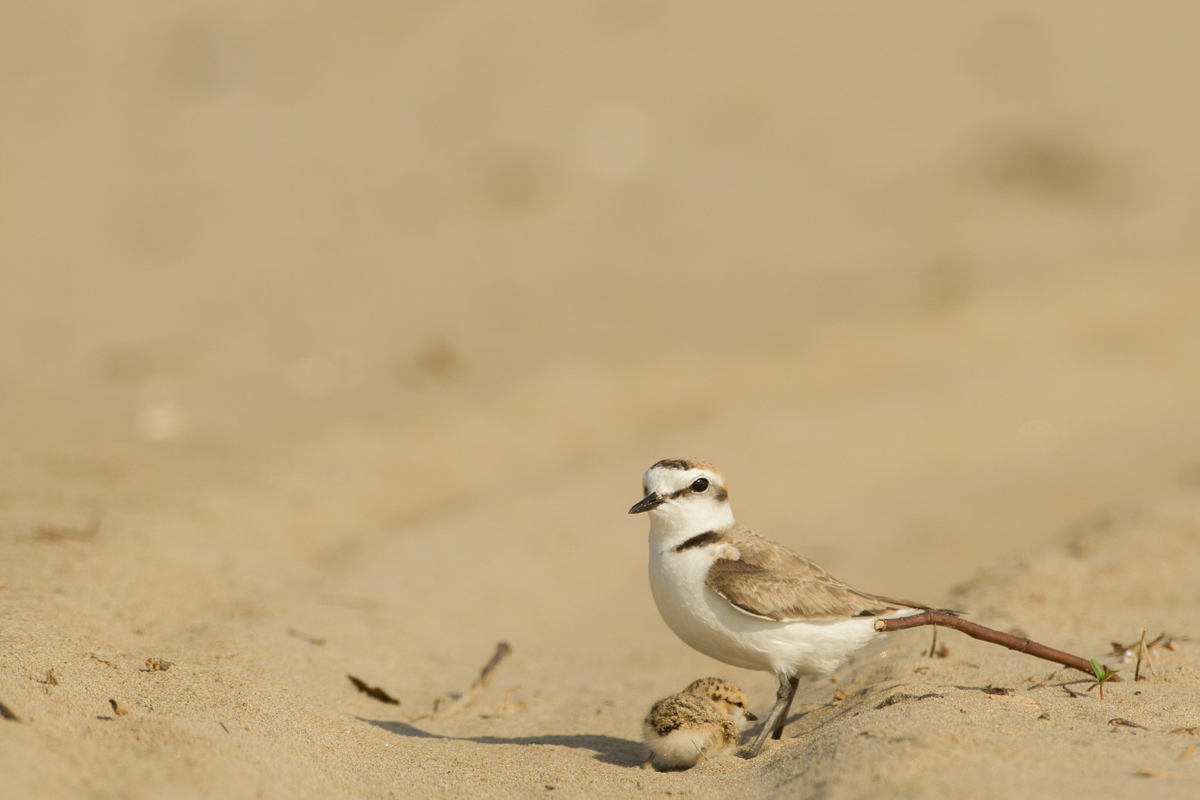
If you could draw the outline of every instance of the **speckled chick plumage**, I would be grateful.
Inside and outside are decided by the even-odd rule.
[[[712,702],[720,712],[730,717],[739,730],[745,730],[749,724],[757,719],[753,714],[747,711],[749,699],[738,686],[729,681],[713,677],[707,677],[695,681],[686,688],[684,692],[705,698]]]
[[[685,691],[655,702],[644,722],[643,733],[652,754],[646,763],[660,770],[689,768],[709,757],[734,753],[739,743],[740,729],[755,718],[745,710],[747,697],[735,684],[716,678],[706,678],[693,682]]]

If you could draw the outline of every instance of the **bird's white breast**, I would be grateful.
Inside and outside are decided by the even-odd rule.
[[[693,648],[717,660],[743,668],[795,675],[824,675],[832,672],[876,634],[873,618],[852,618],[832,620],[799,620],[782,622],[754,616],[737,609],[705,584],[708,569],[718,556],[718,544],[676,552],[652,535],[650,539],[649,575],[652,593],[661,616],[674,633]]]

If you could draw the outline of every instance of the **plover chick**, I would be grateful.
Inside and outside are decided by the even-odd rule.
[[[711,756],[734,753],[739,743],[740,729],[754,716],[745,712],[746,697],[737,686],[718,679],[708,678],[695,682],[684,691],[654,703],[643,725],[644,738],[652,753],[642,767],[652,766],[661,770],[689,768]]]
[[[745,730],[751,722],[757,721],[757,717],[748,711],[748,698],[738,686],[729,681],[713,677],[709,677],[696,680],[686,688],[683,692],[706,698],[713,703],[720,712],[730,717],[740,731]]]
[[[695,459],[670,459],[657,462],[643,476],[644,497],[628,513],[649,513],[649,571],[652,594],[663,620],[686,644],[715,659],[738,667],[774,672],[779,682],[776,702],[746,756],[757,756],[768,736],[779,739],[801,675],[829,675],[876,635],[875,619],[913,615],[931,609],[925,605],[857,591],[794,551],[754,533],[734,520],[724,478],[714,465]]]

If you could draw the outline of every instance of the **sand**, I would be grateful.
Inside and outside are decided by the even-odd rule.
[[[1171,731],[1200,726],[1200,271],[1200,128],[1194,10],[1056,3],[1005,13],[938,2],[875,10],[624,3],[108,4],[105,8],[12,0],[0,6],[0,700],[16,719],[0,719],[0,797],[507,797],[546,796],[1051,797],[1107,793],[1194,798],[1200,789],[1200,737]],[[1118,666],[1110,642],[1171,633],[1148,680],[1106,685],[1104,699],[1068,671],[945,632],[946,658],[925,658],[928,630],[892,634],[829,680],[804,685],[785,738],[752,762],[725,757],[678,775],[641,770],[640,722],[652,702],[707,674],[735,679],[761,712],[771,705],[773,678],[720,666],[682,645],[658,618],[646,583],[645,519],[626,516],[647,465],[677,455],[709,458],[726,472],[737,518],[866,590],[963,608],[975,620]],[[445,717],[502,641],[513,649],[472,703]],[[356,691],[349,674],[401,701],[390,705]]]
[[[796,796],[1043,797],[1114,792],[1188,798],[1200,782],[1200,650],[1195,611],[1200,599],[1200,491],[1174,488],[1135,508],[1085,521],[1053,541],[952,588],[945,599],[981,622],[1104,660],[1126,680],[1107,684],[1103,700],[1085,675],[947,632],[939,636],[941,657],[927,658],[928,630],[888,634],[832,677],[803,683],[784,739],[750,762],[735,756],[716,758],[683,774],[640,770],[639,721],[653,701],[696,675],[719,674],[741,681],[763,711],[772,700],[771,678],[713,664],[675,641],[656,618],[636,563],[612,568],[608,581],[569,565],[594,564],[607,548],[580,540],[541,549],[503,538],[513,521],[430,522],[407,534],[390,534],[304,578],[215,575],[138,537],[134,519],[107,520],[93,540],[6,541],[4,598],[6,623],[0,697],[20,718],[0,726],[6,796],[364,796],[466,797],[591,796]],[[1134,665],[1112,656],[1110,640],[1135,641],[1143,627],[1175,637],[1174,649],[1153,648],[1143,681],[1133,681]],[[445,717],[449,692],[467,690],[499,635],[514,647],[475,702]],[[381,686],[402,703],[395,707],[356,692],[347,674]],[[147,659],[173,661],[164,672]]]

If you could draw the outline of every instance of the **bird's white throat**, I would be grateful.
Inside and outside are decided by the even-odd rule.
[[[664,550],[677,546],[692,537],[705,532],[724,530],[736,524],[729,502],[715,502],[707,500],[678,503],[667,503],[654,509],[649,513],[650,521],[650,542]]]

